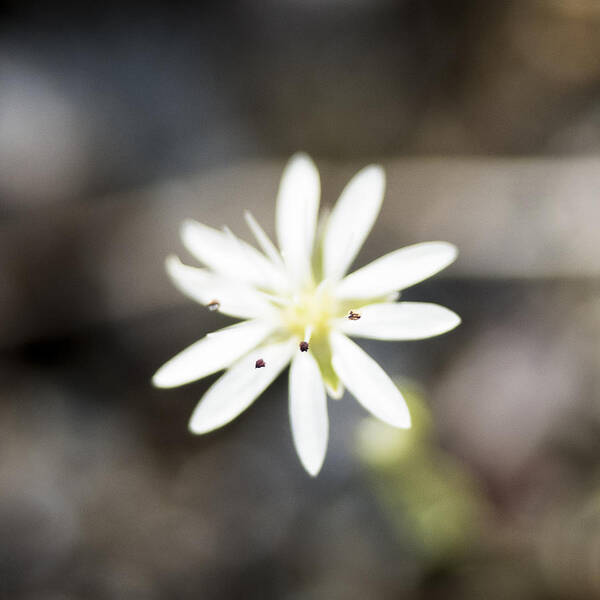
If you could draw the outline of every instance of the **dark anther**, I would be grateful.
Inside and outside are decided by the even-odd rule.
[[[299,348],[301,352],[307,352],[309,348],[309,346],[308,342],[304,341],[301,341],[299,345]]]
[[[262,368],[266,366],[266,365],[265,361],[261,358],[257,360],[255,364],[255,368]]]
[[[351,310],[350,311],[348,317],[349,320],[357,320],[361,318],[361,315]]]
[[[209,302],[207,306],[210,311],[215,311],[219,309],[220,305],[219,301],[215,299],[210,302]]]

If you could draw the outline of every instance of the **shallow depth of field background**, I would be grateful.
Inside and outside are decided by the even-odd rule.
[[[595,0],[273,0],[206,3],[80,3],[77,9],[12,0],[0,12],[0,597],[15,600],[193,599],[338,600],[570,600],[600,598],[600,4]],[[186,422],[199,397],[217,376],[172,391],[154,390],[148,381],[156,368],[186,345],[230,321],[188,301],[171,286],[162,268],[165,255],[174,251],[190,262],[178,239],[178,222],[189,216],[218,227],[227,224],[247,239],[242,213],[249,208],[272,234],[277,182],[285,161],[296,149],[311,153],[322,172],[323,206],[330,206],[354,171],[371,162],[383,163],[389,178],[383,211],[356,265],[408,243],[440,239],[459,245],[459,261],[440,276],[406,291],[406,299],[439,302],[462,315],[462,327],[437,339],[402,343],[363,343],[405,390],[416,426],[401,433],[371,420],[350,396],[330,404],[330,448],[319,478],[308,478],[294,453],[287,415],[287,381],[283,376],[236,422],[203,438],[189,435]]]

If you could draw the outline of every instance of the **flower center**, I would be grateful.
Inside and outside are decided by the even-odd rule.
[[[331,319],[337,316],[338,308],[336,299],[324,288],[317,287],[301,293],[282,311],[283,320],[288,330],[303,341],[308,330],[310,336],[318,338],[326,337],[329,331],[329,324]]]

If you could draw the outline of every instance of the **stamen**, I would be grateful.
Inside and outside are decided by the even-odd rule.
[[[308,343],[309,343],[312,335],[313,330],[313,326],[312,325],[308,325],[305,329],[305,331],[304,340]]]
[[[215,311],[219,309],[220,307],[220,303],[218,300],[214,299],[208,303],[207,308],[211,311]]]
[[[349,320],[359,320],[361,317],[362,316],[358,313],[351,310],[350,311],[348,317]]]
[[[307,352],[309,348],[309,346],[308,342],[304,341],[301,341],[299,345],[299,348],[301,352]]]
[[[256,369],[260,368],[264,368],[266,365],[265,361],[261,358],[260,358],[256,361],[255,366]]]

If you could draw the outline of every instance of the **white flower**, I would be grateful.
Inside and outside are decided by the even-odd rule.
[[[295,154],[285,168],[279,188],[276,211],[276,229],[280,252],[248,211],[244,216],[262,252],[241,240],[227,229],[219,231],[193,221],[184,222],[181,232],[184,245],[206,268],[189,267],[170,255],[165,266],[175,285],[185,294],[210,308],[244,321],[206,335],[163,365],[152,378],[155,386],[166,388],[181,386],[226,368],[226,372],[210,387],[193,412],[189,426],[192,433],[205,433],[229,423],[251,404],[291,362],[289,374],[289,411],[294,444],[303,466],[313,476],[319,472],[325,456],[328,439],[327,393],[334,399],[342,398],[344,385],[363,407],[380,419],[396,427],[409,428],[411,421],[403,396],[383,369],[347,335],[385,340],[415,340],[442,334],[459,325],[460,317],[444,307],[431,303],[397,302],[398,291],[430,277],[454,261],[458,250],[447,242],[420,243],[391,252],[349,275],[345,275],[379,214],[386,179],[380,166],[367,166],[350,180],[316,239],[320,191],[319,173],[311,159],[303,154]]]

